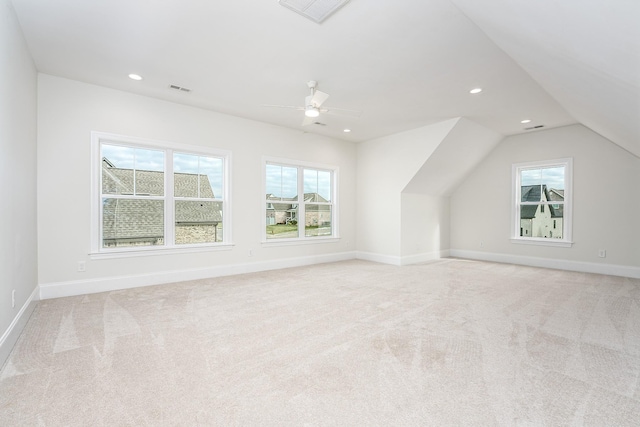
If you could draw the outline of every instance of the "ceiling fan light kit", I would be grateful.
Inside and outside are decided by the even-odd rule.
[[[320,114],[319,109],[315,107],[312,105],[307,105],[305,108],[305,116],[308,117],[318,117]]]

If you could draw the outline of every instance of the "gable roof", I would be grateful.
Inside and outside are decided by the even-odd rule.
[[[546,185],[530,185],[521,187],[521,202],[537,202],[545,200],[548,201],[564,201],[564,190],[548,189]],[[530,219],[534,218],[538,209],[539,205],[520,205],[520,219]],[[546,205],[550,211],[552,218],[563,218],[563,204],[550,204]],[[544,192],[544,198],[542,196]]]

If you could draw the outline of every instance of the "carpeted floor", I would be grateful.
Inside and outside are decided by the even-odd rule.
[[[473,261],[446,259],[426,264],[401,267],[352,261],[41,301],[0,374],[0,425],[67,425],[370,426],[470,425],[627,426],[640,425],[640,280]]]

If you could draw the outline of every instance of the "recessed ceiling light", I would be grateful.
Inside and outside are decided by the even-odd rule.
[[[344,129],[343,132],[348,133],[352,131],[349,129]]]
[[[471,95],[472,94],[476,94],[482,92],[482,88],[473,88],[475,89],[470,90]]]
[[[532,121],[529,119],[523,119],[525,120],[521,120],[522,125],[523,124],[529,123]]]
[[[132,74],[134,73],[130,74],[129,73],[128,77],[134,80],[135,80],[139,81],[143,79],[142,76],[141,76],[137,74]]]

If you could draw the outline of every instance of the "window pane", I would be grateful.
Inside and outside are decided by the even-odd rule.
[[[156,196],[164,196],[164,172],[141,170],[135,170],[135,177],[136,185],[135,194],[139,196],[149,195]]]
[[[267,200],[283,200],[292,201],[297,200],[297,168],[277,165],[267,164],[266,167],[266,193]]]
[[[222,242],[222,202],[216,201],[205,201],[179,200],[175,202],[175,244],[182,244],[209,243]]]
[[[143,195],[164,196],[164,152],[155,150],[141,149],[135,148],[135,161],[134,165],[135,173],[135,195]]]
[[[540,185],[541,183],[541,177],[542,169],[526,169],[521,171],[521,186]]]
[[[555,209],[553,205],[539,204],[541,205],[520,205],[520,237],[547,238],[556,238],[561,239],[563,235],[563,224],[562,209]],[[564,207],[561,203],[559,206]]]
[[[222,190],[223,186],[223,159],[212,157],[206,157],[200,156],[200,197],[222,198],[223,194]]]
[[[306,208],[305,231],[305,237],[326,236],[332,236],[331,213],[331,205],[326,205],[308,204],[304,207]]]
[[[538,185],[522,185],[521,188],[521,202],[540,202],[542,199],[542,186]]]
[[[222,190],[223,186],[223,159],[219,158],[180,153],[174,153],[174,192],[176,197],[211,198],[222,198],[223,194]]]
[[[327,171],[318,171],[318,194],[328,202],[332,201],[331,188],[331,173]]]
[[[133,147],[124,147],[102,144],[101,148],[102,186],[102,194],[133,194],[134,190],[133,175],[134,160],[135,156]]]
[[[266,238],[269,239],[292,238],[298,238],[298,205],[296,204],[276,202],[267,202],[266,207]]]
[[[565,186],[565,169],[563,165],[562,167],[558,167],[548,168],[542,169],[541,184],[546,185],[547,189],[557,189],[564,190]]]
[[[304,169],[304,184],[305,200],[310,200],[320,202],[331,202],[331,176],[330,172],[307,169]]]
[[[103,218],[102,222],[103,230],[103,247],[151,246],[164,244],[164,202],[160,200],[126,199],[103,198]]]
[[[179,153],[174,153],[174,193],[175,197],[189,197],[198,198],[198,157],[199,156]]]
[[[555,167],[521,170],[521,202],[535,202],[542,201],[553,200],[563,199],[565,183],[565,166]],[[548,192],[554,189],[556,198]],[[543,194],[546,190],[547,194]]]
[[[164,153],[161,151],[102,144],[101,148],[102,152],[102,188],[103,194],[126,194],[164,196]]]

